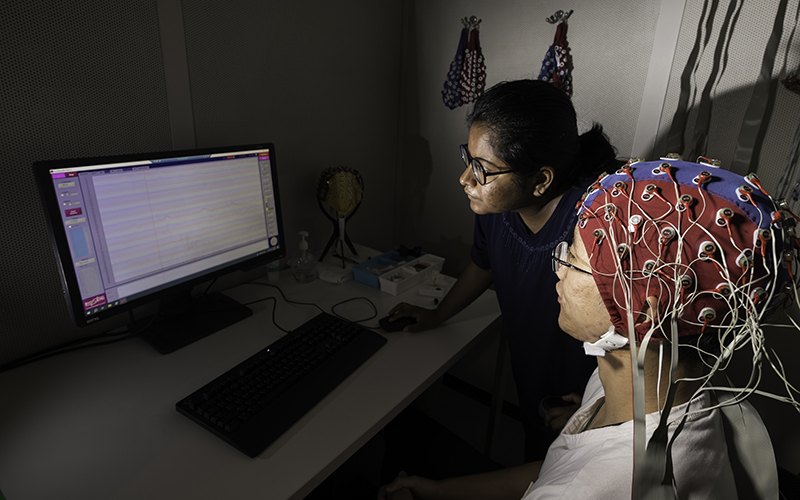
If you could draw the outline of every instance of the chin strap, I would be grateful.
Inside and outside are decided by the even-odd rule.
[[[612,325],[607,332],[600,337],[600,339],[593,343],[585,342],[583,344],[584,350],[586,355],[603,357],[607,351],[616,350],[628,344],[629,339],[616,333],[614,326]]]

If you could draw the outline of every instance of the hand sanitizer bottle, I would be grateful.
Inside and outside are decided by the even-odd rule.
[[[306,240],[308,233],[305,231],[299,231],[300,236],[299,249],[297,256],[291,262],[292,271],[293,275],[298,282],[307,283],[316,279],[316,261],[313,256],[308,250],[308,244]]]

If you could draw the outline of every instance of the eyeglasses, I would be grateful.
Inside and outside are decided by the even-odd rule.
[[[560,241],[553,250],[552,256],[552,268],[554,273],[558,273],[562,265],[589,275],[591,275],[591,272],[577,267],[566,261],[569,249],[569,245],[567,241]]]
[[[491,172],[487,172],[479,160],[473,158],[470,154],[467,148],[467,144],[460,145],[461,156],[465,166],[470,167],[477,182],[482,185],[485,185],[487,181],[487,177],[513,172],[515,170],[507,170]]]

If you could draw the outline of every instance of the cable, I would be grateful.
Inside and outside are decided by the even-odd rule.
[[[356,323],[360,323],[374,319],[378,316],[378,310],[374,303],[366,297],[356,297],[344,300],[331,306],[330,310],[332,314],[342,319]],[[357,300],[364,300],[371,306],[374,311],[372,315],[366,318],[357,320],[353,320],[341,315],[334,310],[341,305]],[[318,305],[319,304],[289,300],[279,286],[269,283],[265,283],[257,281],[253,281],[245,284],[260,285],[274,288],[278,291],[285,302],[292,304],[310,306],[316,307],[322,314],[327,312]],[[276,321],[275,314],[277,307],[277,297],[267,297],[243,304],[249,305],[268,300],[274,300],[274,306],[272,312],[272,322],[277,328],[286,333],[290,331],[279,326]],[[379,330],[379,328],[362,325],[367,328],[374,330]]]
[[[332,306],[330,311],[337,316],[341,318],[355,323],[359,323],[373,319],[378,316],[378,309],[372,301],[366,297],[354,297],[356,298],[347,299]],[[339,306],[357,300],[363,300],[370,304],[374,312],[372,316],[359,320],[351,320],[335,312],[335,308]]]
[[[142,328],[131,332],[129,323],[126,330],[118,333],[110,333],[120,327],[116,327],[100,334],[67,342],[41,351],[0,366],[0,373],[28,364],[61,354],[82,349],[119,342],[138,335],[152,325],[158,315],[157,311]],[[117,337],[110,340],[95,342],[91,342],[99,339],[103,339],[109,337]],[[132,319],[132,311],[130,315]]]

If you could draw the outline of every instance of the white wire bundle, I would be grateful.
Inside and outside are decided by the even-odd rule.
[[[681,189],[669,173],[673,185],[676,205],[665,201],[664,213],[652,214],[633,196],[636,182],[632,175],[625,183],[631,189],[603,189],[604,203],[592,215],[609,222],[603,235],[594,231],[595,243],[589,251],[589,261],[593,262],[594,252],[603,247],[603,239],[614,249],[614,275],[603,274],[593,266],[592,272],[614,279],[613,297],[618,310],[626,311],[631,354],[633,360],[634,434],[634,494],[655,499],[676,497],[674,478],[672,488],[663,487],[664,470],[668,470],[669,450],[687,417],[727,405],[737,404],[754,393],[790,404],[800,412],[799,391],[787,379],[782,363],[774,351],[766,349],[763,325],[769,307],[756,307],[756,303],[770,304],[780,292],[778,278],[784,255],[779,255],[778,246],[787,236],[782,225],[769,223],[770,236],[765,242],[754,237],[752,246],[741,249],[734,240],[728,225],[728,247],[709,229],[698,223],[707,210],[707,201],[701,181],[695,191],[699,201],[699,213],[692,221],[690,209],[680,210]],[[650,443],[646,446],[644,361],[648,343],[656,331],[664,332],[671,349],[671,364],[667,400],[662,410],[660,395],[658,397],[661,422]],[[678,365],[678,319],[701,328],[704,335],[715,331],[719,342],[719,356],[695,347],[709,371],[702,377],[675,379]],[[724,402],[700,409],[691,409],[691,402],[668,444],[655,442],[656,438],[666,440],[666,432],[676,384],[682,382],[701,382],[690,401],[705,391],[725,391],[734,396]],[[741,387],[721,387],[711,383],[712,376],[728,368],[734,352],[749,350],[752,364],[749,380]],[[705,294],[712,294],[728,307],[716,326],[685,317],[686,308]],[[724,249],[732,247],[740,255],[754,255],[763,251],[758,242],[769,243],[770,259],[761,259],[762,269],[756,274],[755,258],[739,278],[733,278]],[[683,263],[685,238],[690,229],[699,229],[716,247],[719,259],[712,254]],[[671,310],[632,311],[634,282],[647,280],[645,297],[656,296],[659,303],[671,304]],[[704,261],[714,263],[721,276],[716,290],[700,290],[693,266]],[[666,262],[663,250],[668,242],[659,236],[659,248],[650,248],[645,237],[649,231],[663,232],[666,227],[672,229],[677,247],[675,262]],[[786,388],[786,397],[758,390],[764,362],[776,373]],[[649,330],[637,348],[634,319],[643,316],[650,322]],[[626,269],[623,261],[633,262],[632,254],[647,251],[645,269]],[[628,220],[622,221],[612,197],[626,196]],[[800,307],[795,276],[791,275],[792,292],[795,304]],[[800,125],[795,137],[795,149],[789,161],[795,162],[800,142]],[[674,225],[665,219],[676,210],[684,212]],[[756,228],[764,227],[764,213],[759,208]],[[681,284],[687,275],[693,286],[686,290]],[[792,324],[782,326],[800,328],[795,319],[788,317]],[[765,193],[777,214],[779,209],[774,200]],[[716,293],[727,285],[728,294]],[[619,174],[640,160],[634,159]],[[582,229],[586,224],[586,219],[580,219]],[[634,206],[639,213],[632,216]],[[665,293],[668,300],[662,302]]]

